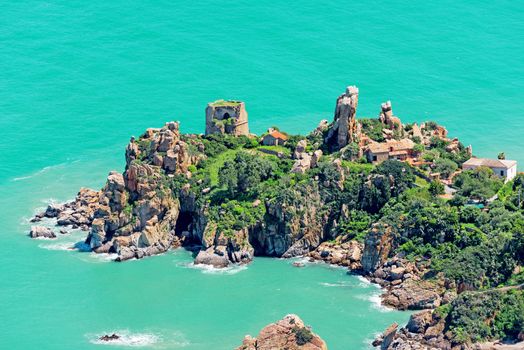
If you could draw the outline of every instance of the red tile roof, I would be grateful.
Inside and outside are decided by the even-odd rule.
[[[275,130],[271,132],[267,135],[270,135],[277,139],[288,140],[288,136],[276,130]]]

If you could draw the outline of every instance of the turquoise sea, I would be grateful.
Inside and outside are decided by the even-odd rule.
[[[426,2],[404,1],[148,1],[2,1],[0,16],[0,349],[98,349],[104,346],[93,343],[98,334],[116,331],[126,334],[126,344],[162,349],[233,349],[247,333],[255,335],[261,327],[290,313],[297,313],[327,341],[330,349],[366,349],[373,336],[394,321],[405,323],[410,314],[379,309],[373,301],[379,290],[342,270],[316,264],[297,270],[290,261],[259,258],[246,268],[219,273],[191,268],[189,253],[180,251],[140,261],[115,264],[89,254],[66,249],[83,237],[79,232],[56,241],[33,241],[26,237],[29,217],[50,200],[61,201],[73,198],[80,186],[99,188],[110,170],[123,168],[123,151],[129,136],[171,120],[180,120],[184,132],[203,132],[205,103],[222,97],[245,100],[253,132],[260,133],[276,123],[290,133],[308,132],[322,119],[332,119],[336,97],[351,83],[360,86],[359,116],[377,116],[382,101],[392,100],[394,113],[406,121],[438,120],[480,156],[495,156],[500,151],[524,164],[522,137],[524,130],[524,3],[520,1],[450,1]]]

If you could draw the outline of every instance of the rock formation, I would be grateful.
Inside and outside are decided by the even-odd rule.
[[[53,231],[49,228],[42,226],[32,226],[29,234],[31,238],[56,238],[56,236]]]
[[[387,101],[387,102],[381,104],[381,111],[379,115],[379,120],[390,130],[395,130],[399,131],[402,130],[402,125],[401,120],[393,115],[391,101]]]
[[[358,103],[358,95],[359,91],[356,86],[348,86],[344,94],[340,95],[337,100],[334,119],[327,136],[325,142],[334,149],[341,149],[350,143],[358,141],[359,133],[359,127],[356,118],[356,114]]]
[[[391,227],[385,224],[375,224],[366,237],[365,242],[364,251],[362,257],[362,267],[365,273],[369,273],[375,270],[378,266],[383,264],[386,260],[392,248],[392,244],[393,240]]]
[[[304,325],[303,321],[298,316],[290,314],[286,316],[281,320],[264,327],[256,338],[249,336],[245,337],[242,344],[236,350],[289,350],[327,350],[327,345],[319,336],[311,332],[310,328]]]
[[[208,104],[206,108],[206,135],[213,134],[228,134],[236,136],[242,135],[249,136],[248,117],[244,102],[238,101],[230,101],[218,100]]]

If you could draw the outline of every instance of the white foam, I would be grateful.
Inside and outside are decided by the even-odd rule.
[[[151,346],[159,342],[161,339],[159,335],[151,333],[132,333],[127,330],[116,330],[94,335],[88,335],[92,344],[113,346],[117,346],[140,347]],[[109,335],[113,334],[117,334],[120,338],[115,340],[105,341],[99,338],[107,334]]]
[[[75,251],[78,249],[74,247],[74,243],[68,242],[56,242],[58,243],[50,244],[39,244],[38,247],[49,250],[68,251]]]
[[[134,333],[127,330],[112,330],[107,332],[96,334],[87,334],[86,336],[91,344],[101,345],[126,347],[143,347],[165,349],[174,349],[183,348],[191,344],[185,337],[184,334],[178,331],[172,332],[171,331],[165,332],[150,332]],[[100,340],[100,337],[107,335],[111,335],[116,333],[120,338],[115,340],[107,341]]]
[[[205,274],[221,274],[232,275],[238,273],[247,269],[247,265],[243,264],[242,265],[238,264],[231,264],[230,266],[223,268],[217,268],[211,265],[203,264],[195,264],[193,262],[189,263],[180,263],[176,265],[180,266],[193,269],[201,270]]]
[[[326,287],[349,287],[351,286],[350,281],[340,281],[336,283],[320,282],[319,284]]]
[[[62,163],[54,165],[43,167],[43,168],[31,174],[25,176],[17,177],[16,177],[11,180],[15,182],[17,181],[21,181],[29,179],[35,177],[44,173],[52,169],[61,167],[67,164],[68,163]]]
[[[379,293],[372,293],[368,298],[372,305],[372,308],[379,311],[380,312],[390,312],[395,310],[382,304],[381,292]]]

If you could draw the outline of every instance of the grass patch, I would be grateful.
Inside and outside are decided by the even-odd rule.
[[[259,149],[264,149],[276,152],[279,152],[283,154],[287,157],[289,157],[291,154],[291,150],[283,146],[278,145],[276,146],[272,146],[262,145],[257,148]]]
[[[219,181],[219,176],[218,178],[219,171],[226,161],[234,159],[236,155],[241,149],[235,150],[228,150],[221,153],[208,164],[207,169],[209,172],[209,176],[212,186],[217,186]]]
[[[422,177],[416,176],[415,180],[415,184],[418,186],[422,188],[429,188],[429,186],[430,184],[424,179]]]
[[[368,174],[373,170],[374,166],[373,164],[365,163],[361,163],[349,161],[343,161],[343,166],[347,168],[351,173],[361,173]]]

